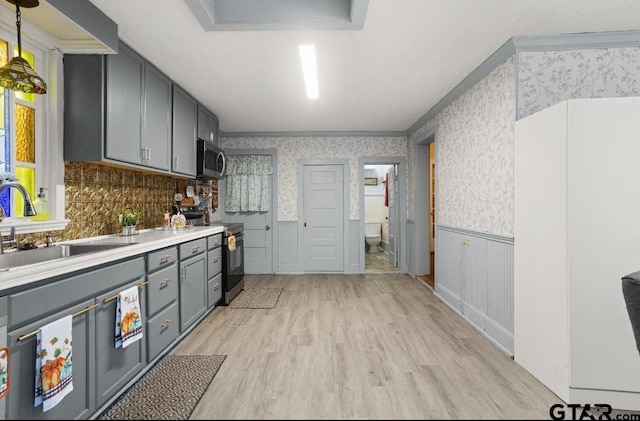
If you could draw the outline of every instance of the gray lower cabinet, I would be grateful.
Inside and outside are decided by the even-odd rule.
[[[115,321],[117,305],[117,298],[120,292],[134,286],[140,285],[144,289],[144,273],[132,275],[133,281],[97,297],[97,304],[101,305],[95,310],[96,316],[96,372],[97,408],[105,403],[113,396],[126,386],[129,381],[146,366],[146,342],[143,338],[124,347],[115,348]],[[144,326],[144,313],[146,309],[144,290],[139,288],[139,302],[142,321]],[[142,332],[145,337],[147,332]]]
[[[178,337],[180,333],[178,300],[179,292],[178,261],[178,248],[174,246],[147,254],[147,279],[148,283],[146,287],[147,297],[147,318],[145,332],[147,340],[147,356],[148,362],[152,361]]]
[[[207,257],[207,289],[208,309],[214,306],[219,302],[222,297],[222,247],[222,234],[215,234],[207,238],[207,244],[208,248]]]
[[[6,398],[6,419],[33,419],[50,420],[73,419],[87,419],[96,411],[95,390],[95,314],[93,310],[87,311],[73,318],[72,339],[73,379],[73,391],[66,396],[58,405],[43,413],[42,405],[34,408],[35,371],[36,335],[20,340],[20,336],[33,332],[45,325],[65,316],[79,312],[95,303],[96,299],[92,298],[69,307],[61,309],[53,314],[14,330],[9,331],[7,338],[7,345],[10,349],[10,365],[9,374],[10,390]]]
[[[205,313],[207,309],[206,270],[206,239],[202,239],[191,241],[180,245],[180,323],[182,333]]]

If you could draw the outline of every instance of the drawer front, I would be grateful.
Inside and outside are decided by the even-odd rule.
[[[222,297],[222,276],[220,273],[208,281],[208,308],[212,307],[219,302]]]
[[[178,286],[179,282],[178,275],[178,264],[174,262],[172,265],[153,273],[147,276],[148,283],[147,290],[148,297],[147,301],[148,317],[153,315],[172,301],[178,298]]]
[[[177,247],[174,246],[153,252],[147,254],[147,272],[152,272],[161,267],[169,265],[177,260]]]
[[[146,332],[148,356],[147,361],[150,362],[157,356],[179,336],[178,304],[175,302],[152,318],[148,318]]]
[[[221,272],[222,266],[222,249],[218,248],[213,250],[208,251],[207,268],[207,279],[209,279]]]
[[[208,249],[213,249],[222,245],[222,234],[220,233],[208,237],[207,240],[208,245]]]
[[[126,284],[144,275],[144,259],[141,257],[77,275],[71,275],[67,278],[21,292],[9,295],[8,300],[8,328],[10,329],[16,326],[31,322],[58,311],[62,308],[68,307],[88,298],[93,298],[102,293]]]
[[[183,260],[195,255],[198,255],[206,250],[206,238],[202,238],[200,239],[194,240],[180,245],[180,259]]]

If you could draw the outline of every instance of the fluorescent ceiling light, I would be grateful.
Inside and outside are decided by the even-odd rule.
[[[307,94],[309,99],[316,99],[319,97],[317,77],[317,73],[315,49],[315,45],[300,45],[299,47],[301,59]]]

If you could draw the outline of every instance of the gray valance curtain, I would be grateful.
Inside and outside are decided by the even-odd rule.
[[[227,156],[226,168],[226,185],[225,212],[263,212],[270,210],[270,178],[273,172],[271,162],[271,156],[257,155],[250,155],[246,156]]]

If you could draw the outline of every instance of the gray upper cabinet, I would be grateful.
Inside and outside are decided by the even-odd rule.
[[[120,45],[118,53],[107,57],[106,81],[106,131],[105,154],[108,158],[136,164],[142,164],[143,156],[141,147],[143,82],[144,74],[144,60],[124,45]]]
[[[102,161],[127,164],[166,171],[171,171],[171,81],[163,75],[142,57],[121,42],[118,54],[104,55],[64,55],[65,96],[64,115],[64,159],[70,161]]]
[[[217,117],[211,112],[201,104],[198,104],[198,131],[197,135],[199,139],[203,139],[212,141],[217,145],[219,144],[218,139],[218,131],[219,123]]]
[[[171,132],[172,82],[150,64],[146,62],[145,69],[145,82],[143,110],[142,152],[145,165],[160,169],[171,170]]]
[[[173,125],[172,129],[173,147],[173,163],[172,172],[196,177],[196,146],[198,106],[197,101],[181,88],[174,84],[173,87]]]

